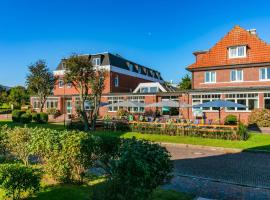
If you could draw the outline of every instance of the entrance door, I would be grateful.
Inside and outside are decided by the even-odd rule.
[[[66,100],[66,113],[68,114],[72,114],[72,100]]]

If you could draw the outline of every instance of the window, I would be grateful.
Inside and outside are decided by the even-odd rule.
[[[232,107],[230,108],[226,108],[226,111],[250,111],[256,108],[258,108],[258,102],[259,102],[258,98],[258,94],[256,93],[241,93],[237,94],[225,94],[225,99],[228,101],[232,101],[232,102],[241,104],[247,106],[247,108],[236,108]]]
[[[154,93],[158,92],[158,88],[156,87],[150,87],[150,93]]]
[[[59,79],[59,88],[63,88],[64,87],[64,83],[63,79]]]
[[[115,96],[117,97],[108,97],[108,102],[109,104],[116,103],[124,101],[124,98],[123,97],[119,97]],[[108,108],[109,112],[116,112],[120,109],[123,107],[119,107],[115,106],[114,107],[110,106]]]
[[[133,72],[134,68],[133,64],[131,63],[129,63],[128,68],[129,66],[129,70]]]
[[[270,80],[270,68],[260,68],[260,74],[259,72],[260,80]]]
[[[206,94],[202,95],[192,95],[192,104],[193,106],[196,105],[203,103],[209,102],[210,101],[214,101],[220,99],[221,95],[219,94]],[[211,107],[212,108],[206,107],[202,107],[204,108],[200,108],[204,111],[210,111],[208,110],[212,111],[216,110],[219,108]],[[192,109],[195,110],[197,109]]]
[[[148,93],[148,87],[143,87],[140,89],[141,93]]]
[[[72,83],[70,82],[67,83],[67,88],[71,88],[72,87]]]
[[[144,96],[132,96],[128,97],[128,100],[131,101],[143,103],[145,102],[145,100]],[[129,112],[138,113],[144,112],[144,107],[129,107],[128,110]]]
[[[216,81],[216,72],[209,71],[211,72],[205,72],[205,83],[215,83]]]
[[[231,81],[237,81],[235,82],[239,81],[243,81],[243,70],[231,70],[231,75],[230,73]]]
[[[246,57],[246,46],[237,46],[235,47],[230,47],[229,50],[229,58],[239,58]]]
[[[119,86],[119,79],[118,74],[114,79],[114,86],[117,87]]]
[[[141,74],[142,72],[142,67],[138,67],[138,73]]]
[[[34,100],[33,105],[34,110],[35,109],[39,109],[40,107],[40,102],[38,100]]]
[[[93,58],[92,62],[93,66],[100,66],[100,58]]]
[[[49,109],[54,108],[58,108],[58,100],[47,100],[46,103],[46,108]]]
[[[66,67],[66,63],[64,62],[62,62],[62,69],[65,69]]]

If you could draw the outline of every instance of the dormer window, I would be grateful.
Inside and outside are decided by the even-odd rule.
[[[129,66],[129,70],[133,72],[134,68],[133,70],[134,67],[132,63],[129,63],[128,68]]]
[[[141,74],[142,72],[142,67],[138,67],[138,73]]]
[[[228,54],[229,52],[229,58],[241,58],[246,57],[246,46],[236,46],[232,47],[229,47],[228,52],[229,50]]]
[[[100,62],[101,64],[100,59],[101,58],[93,58],[92,62],[93,66],[100,66]]]
[[[66,63],[64,62],[62,62],[62,69],[65,69],[66,67]]]

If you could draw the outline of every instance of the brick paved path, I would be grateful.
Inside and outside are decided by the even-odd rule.
[[[264,153],[240,152],[236,152],[230,153],[225,149],[199,147],[186,145],[166,145],[166,147],[171,153],[175,168],[175,175],[180,175],[174,178],[172,182],[171,187],[198,195],[202,194],[206,197],[210,198],[227,199],[270,199],[270,154]]]

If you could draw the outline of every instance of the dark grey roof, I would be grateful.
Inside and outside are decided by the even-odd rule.
[[[107,53],[94,54],[90,54],[84,55],[81,56],[88,56],[92,62],[93,57],[94,58],[100,58],[101,62],[101,66],[109,65],[117,67],[123,69],[130,70],[129,65],[131,64],[133,67],[132,71],[138,73],[140,72],[140,74],[155,78],[160,80],[164,80],[163,79],[161,76],[160,72],[157,71],[148,67],[141,65],[132,61],[128,60],[117,54],[113,54],[109,53],[105,52]],[[66,59],[62,59],[60,63],[58,65],[56,70],[63,70],[63,63],[65,60]]]

